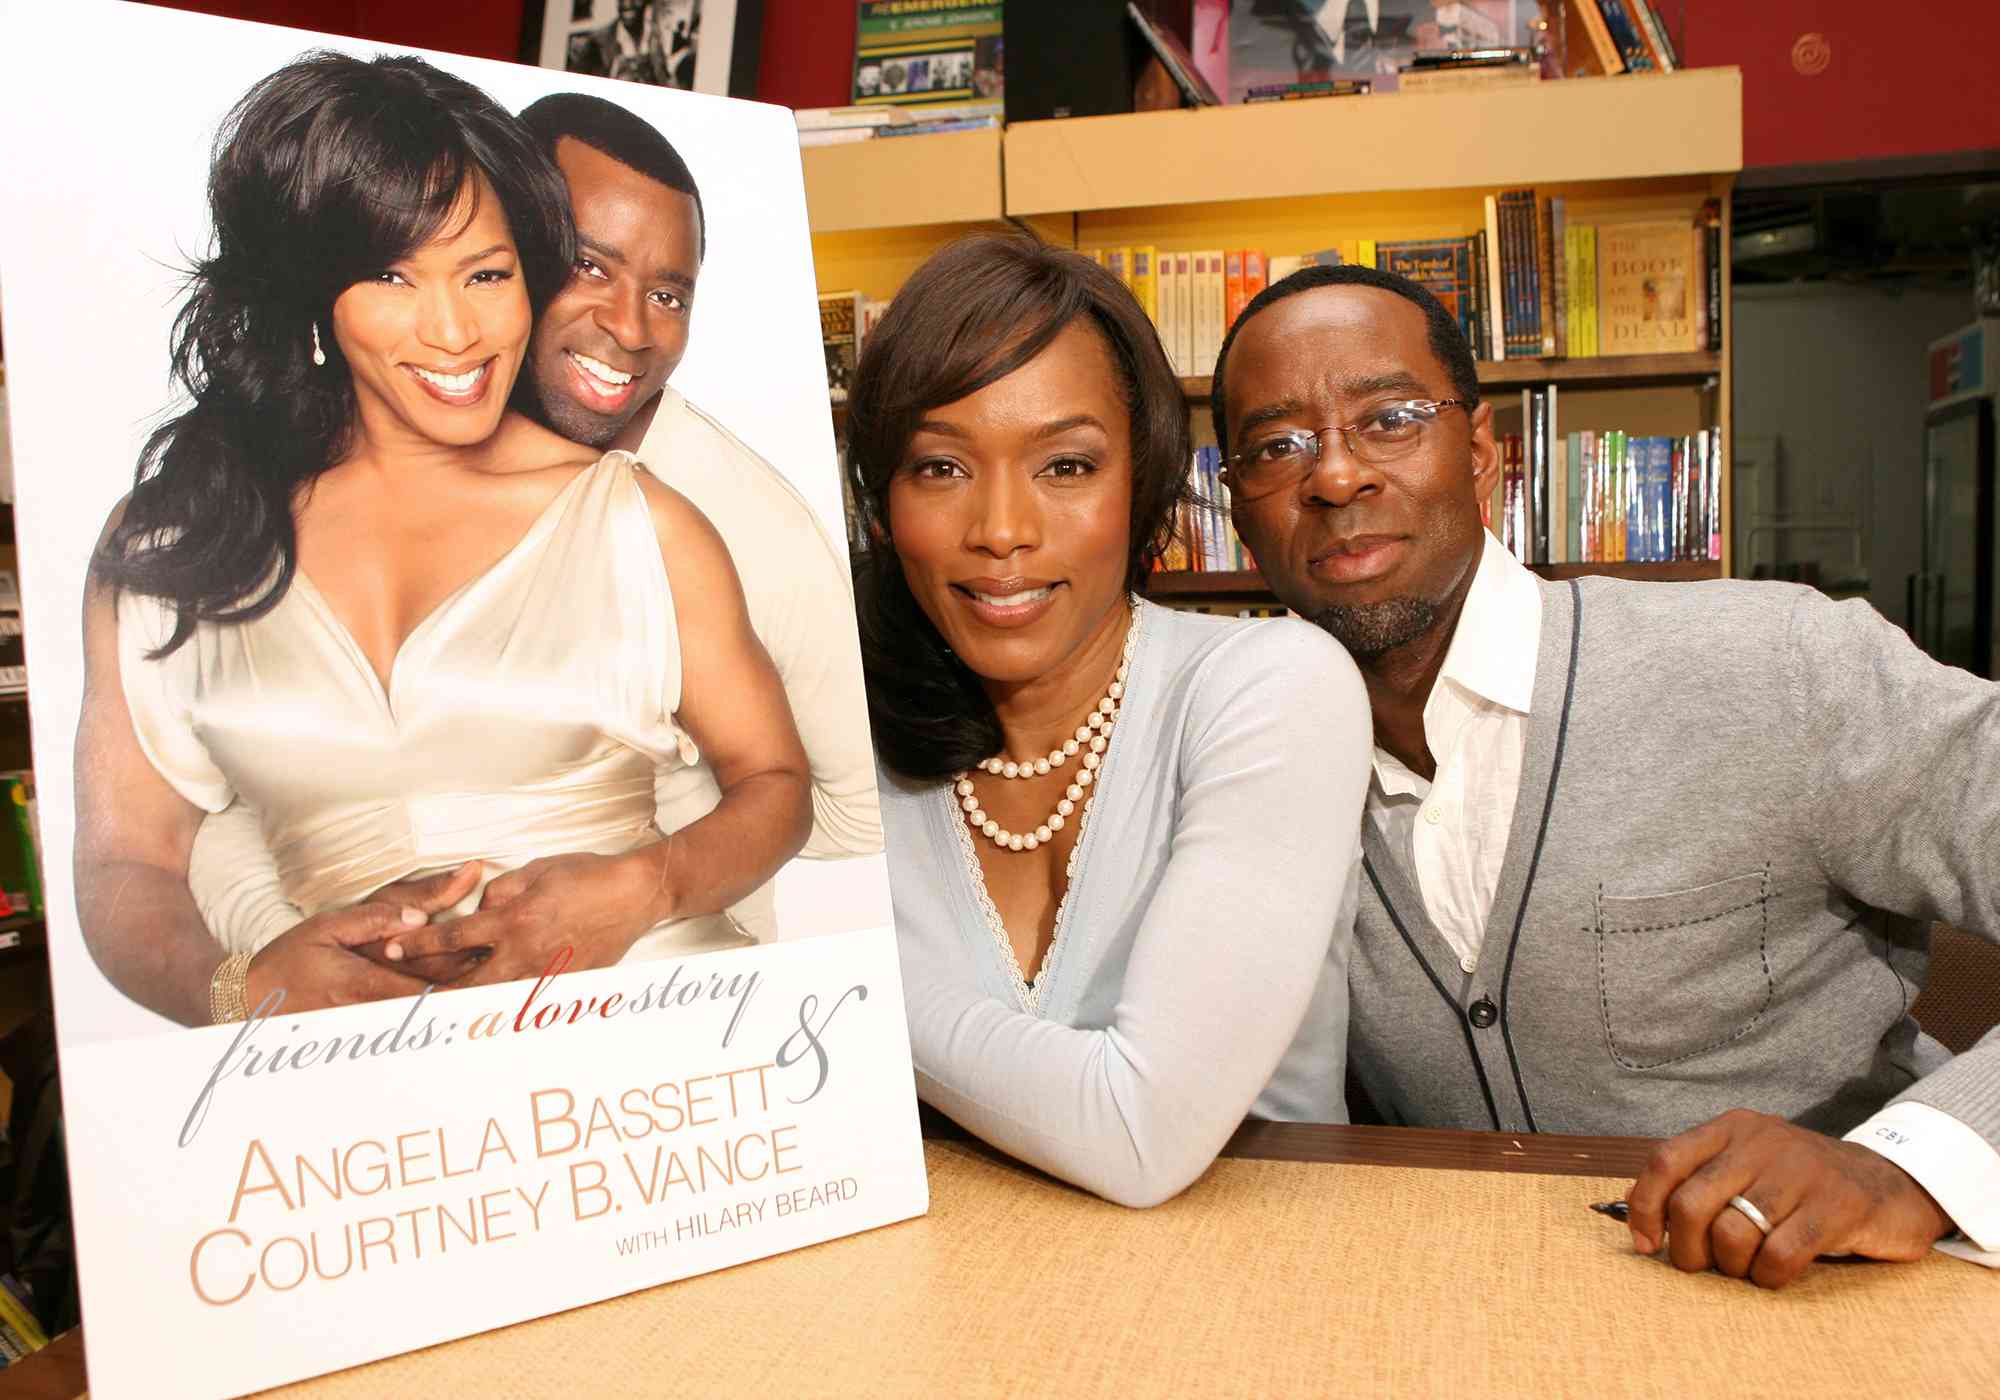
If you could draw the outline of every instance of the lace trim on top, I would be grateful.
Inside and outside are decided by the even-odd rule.
[[[1017,1002],[1028,1014],[1039,1016],[1049,968],[1063,943],[1071,897],[1075,889],[1079,859],[1088,838],[1092,803],[1081,808],[1077,841],[1072,847],[1065,866],[1065,888],[1056,911],[1051,941],[1032,982],[1025,977],[1002,917],[992,900],[968,825],[949,784],[942,790],[950,809],[949,825],[954,830],[967,876],[990,937],[996,945]],[[1094,781],[1093,798],[1103,785],[1118,735],[1115,730]],[[1134,605],[1131,624],[1135,661],[1143,611]]]

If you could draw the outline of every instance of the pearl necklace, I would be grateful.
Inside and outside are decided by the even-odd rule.
[[[1079,826],[1087,822],[1089,795],[1102,763],[1121,704],[1139,630],[1139,613],[1136,597],[1130,601],[1131,615],[1119,665],[1112,681],[1073,736],[1043,758],[1019,762],[996,755],[976,765],[982,772],[1007,779],[1025,779],[1050,774],[1080,754],[1080,769],[1049,816],[1031,831],[1016,834],[1002,827],[981,808],[968,769],[955,774],[954,788],[968,825],[1009,851],[1032,851],[1054,838],[1080,806]]]

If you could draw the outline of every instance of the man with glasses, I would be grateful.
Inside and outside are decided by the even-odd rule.
[[[1810,589],[1770,583],[1541,582],[1497,544],[1480,520],[1502,465],[1470,350],[1451,315],[1417,283],[1369,267],[1303,269],[1257,296],[1231,331],[1216,367],[1213,413],[1239,531],[1281,601],[1347,645],[1367,681],[1377,746],[1364,823],[1364,874],[1351,974],[1350,1066],[1388,1121],[1430,1126],[1667,1137],[1630,1193],[1630,1227],[1638,1249],[1778,1287],[1826,1253],[1912,1260],[1956,1226],[1985,1250],[2000,1250],[2000,1030],[1954,1060],[1905,1014],[1928,964],[1926,920],[2000,934],[2000,687],[1932,662],[1862,602],[1835,604]]]

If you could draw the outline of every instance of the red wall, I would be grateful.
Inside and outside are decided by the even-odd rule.
[[[1996,102],[1993,56],[2000,48],[2000,6],[1989,0],[1660,0],[1659,7],[1671,24],[1685,7],[1682,55],[1690,66],[1739,65],[1744,76],[1745,167],[1833,162],[2000,148],[2000,102]],[[1824,45],[1804,44],[1794,64],[1795,47],[1809,33],[1823,37]],[[1812,68],[1815,47],[1826,64],[1816,75],[1799,70]]]
[[[413,0],[151,0],[169,7],[379,41],[505,60],[517,59],[525,0],[490,0],[477,4],[426,4]],[[854,0],[763,0],[757,95],[762,100],[792,107],[834,106],[848,101],[856,12]]]
[[[760,99],[794,108],[844,105],[850,98],[857,8],[853,0],[763,0],[762,29],[757,95]]]
[[[1670,25],[1685,17],[1679,44],[1689,66],[1737,65],[1744,73],[1745,166],[1793,165],[2000,148],[2000,109],[1991,62],[2000,49],[2000,5],[1987,0],[1657,0]],[[416,0],[161,0],[181,8],[498,59],[516,58],[525,0],[430,4]],[[840,105],[848,96],[855,11],[853,0],[764,0],[757,96],[794,107]],[[1811,73],[1813,44],[1794,54],[1808,34],[1821,35],[1824,68]]]
[[[168,7],[403,45],[511,61],[517,59],[524,0],[489,0],[485,3],[421,3],[417,0],[152,0]]]

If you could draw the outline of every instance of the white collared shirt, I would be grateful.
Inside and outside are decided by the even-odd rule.
[[[1537,580],[1487,533],[1481,558],[1423,718],[1427,745],[1435,762],[1435,776],[1429,783],[1378,745],[1366,807],[1392,848],[1409,851],[1424,910],[1470,973],[1476,967],[1508,842],[1525,753],[1543,610]]]
[[[1391,849],[1407,851],[1425,912],[1459,957],[1462,972],[1474,973],[1505,858],[1524,761],[1543,620],[1538,580],[1489,534],[1449,648],[1423,713],[1426,742],[1436,767],[1430,783],[1378,746],[1366,806]],[[1924,1103],[1904,1102],[1886,1107],[1845,1136],[1892,1160],[1927,1189],[1962,1232],[1987,1251],[2000,1250],[2000,1153],[1961,1121]],[[2000,1252],[1976,1260],[2000,1268]],[[1948,1252],[1976,1257],[1964,1245]]]

